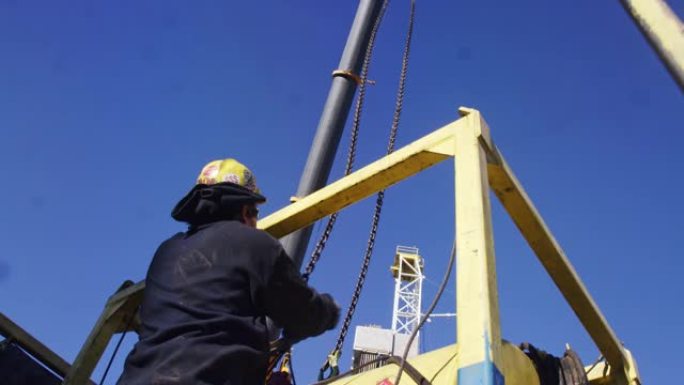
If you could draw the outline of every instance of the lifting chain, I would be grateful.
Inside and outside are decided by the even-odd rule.
[[[376,35],[388,4],[390,0],[385,0],[379,13],[374,23],[369,39],[369,43],[365,53],[360,77],[359,92],[356,102],[350,138],[350,142],[347,157],[344,174],[346,176],[350,174],[353,170],[357,147],[359,130],[368,81],[368,74],[370,62],[374,48]],[[338,212],[332,214],[329,218],[325,228],[313,251],[310,259],[302,275],[307,282],[320,258],[330,236],[337,219]]]
[[[349,147],[347,157],[344,174],[346,176],[352,172],[356,155],[357,144],[363,106],[365,101],[366,89],[368,82],[368,72],[377,33],[388,4],[390,0],[385,0],[372,28],[368,46],[364,56],[360,78],[359,91],[355,107]],[[307,281],[315,268],[331,234],[337,219],[338,213],[334,213],[329,218],[323,233],[317,243],[302,276]]]
[[[330,354],[337,357],[341,354],[341,350],[364,285],[374,247],[381,213],[384,200],[384,190],[377,193],[375,208],[363,263],[350,304],[334,349]],[[396,139],[403,105],[403,101],[405,93],[405,85],[407,76],[411,42],[415,15],[415,0],[411,0],[410,7],[409,21],[402,61],[402,65],[393,117],[387,150],[387,154],[393,153],[395,147]],[[337,371],[336,364],[334,368],[327,360],[321,369],[321,375],[329,366],[333,372]],[[383,6],[383,13],[389,1],[386,0]]]
[[[338,359],[364,284],[375,242],[382,207],[384,200],[384,191],[380,191],[377,196],[375,209],[370,233],[361,271],[358,278],[350,306],[347,312],[334,349],[329,355],[319,374],[319,381],[325,378],[324,374],[329,368],[331,377],[339,374]],[[367,79],[370,62],[378,29],[390,0],[385,0],[373,26],[363,61],[359,87],[359,93],[356,103],[351,133],[350,142],[344,174],[348,175],[352,172],[356,154],[361,116],[365,99],[366,87],[371,82]],[[408,29],[402,61],[402,67],[387,151],[388,155],[394,151],[396,139],[403,102],[408,65],[408,61],[414,21],[415,7],[415,1],[411,0],[411,6]],[[316,245],[309,261],[302,275],[305,281],[308,281],[316,266],[331,234],[337,219],[338,213],[334,213],[329,218],[324,231]],[[267,373],[267,384],[270,379],[276,364],[282,357],[290,355],[289,343],[288,346],[273,347],[270,355]]]

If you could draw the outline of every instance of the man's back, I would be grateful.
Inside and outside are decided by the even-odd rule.
[[[284,316],[278,304],[289,294],[305,298],[293,304],[303,310],[318,312],[322,319],[310,324],[309,328],[296,332],[307,336],[319,334],[330,326],[329,304],[301,281],[278,241],[262,231],[251,228],[237,221],[219,221],[195,228],[187,233],[179,233],[163,243],[157,251],[148,272],[145,295],[140,312],[142,322],[139,342],[129,356],[119,384],[198,384],[262,384],[267,361],[268,339],[265,320],[266,315],[272,316],[286,327],[296,321],[291,315]],[[298,314],[297,318],[306,318],[308,314]]]
[[[209,162],[202,170],[195,185],[176,205],[171,214],[174,219],[189,225],[189,232],[177,234],[163,243],[156,252],[147,274],[145,291],[140,311],[141,326],[139,332],[140,339],[127,358],[118,385],[262,385],[266,374],[269,343],[266,316],[283,328],[283,335],[292,342],[318,335],[335,326],[339,317],[339,308],[328,294],[319,294],[307,285],[277,240],[255,227],[259,211],[255,206],[265,202],[266,198],[260,194],[252,172],[233,158]]]

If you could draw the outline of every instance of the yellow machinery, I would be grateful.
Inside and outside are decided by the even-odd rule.
[[[455,344],[426,353],[409,360],[409,364],[404,369],[404,374],[401,378],[401,384],[405,385],[436,384],[463,384],[463,378],[459,383],[459,346]],[[505,358],[502,369],[506,384],[531,385],[539,385],[540,383],[533,364],[522,351],[515,346],[504,341],[499,349],[501,353]],[[377,385],[383,383],[393,383],[401,362],[391,360],[388,364],[382,367],[353,376],[343,377],[327,384],[342,385],[352,384],[357,385]],[[487,384],[481,378],[477,383]]]
[[[489,189],[494,192],[607,361],[588,372],[591,384],[636,385],[641,384],[635,361],[616,336],[574,269],[491,138],[489,127],[478,110],[460,108],[461,118],[341,179],[285,207],[260,221],[257,226],[278,238],[300,229],[436,164],[449,159],[455,159],[455,233],[457,256],[456,303],[458,344],[418,356],[408,361],[407,372],[415,374],[402,376],[402,383],[469,384],[535,385],[539,381],[533,365],[521,350],[501,338],[494,247],[490,212]],[[141,298],[144,282],[123,289],[111,298],[67,376],[65,384],[85,384],[113,333],[127,329]],[[352,377],[341,377],[334,384],[377,384],[390,381],[399,366],[390,364]]]
[[[476,109],[460,108],[462,118],[341,179],[262,220],[258,226],[276,237],[280,237],[341,209],[449,158],[455,158],[456,211],[455,216],[457,248],[457,326],[458,346],[427,354],[430,358],[416,357],[413,361],[424,377],[434,377],[447,362],[454,361],[451,376],[458,376],[457,384],[532,384],[536,374],[530,365],[519,365],[520,351],[502,340],[500,332],[494,249],[489,197],[489,187],[493,190],[605,358],[608,370],[595,369],[590,373],[593,384],[640,384],[636,363],[620,342],[595,303],[564,253],[492,140],[488,125]],[[353,378],[360,383],[379,383],[386,377],[391,368],[380,368]],[[335,383],[347,383],[350,379],[344,378]]]

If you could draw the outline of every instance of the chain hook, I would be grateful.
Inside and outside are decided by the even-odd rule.
[[[339,350],[335,349],[328,355],[326,361],[323,366],[319,369],[318,381],[323,381],[335,377],[339,375],[339,368],[338,363],[340,354]],[[329,369],[329,373],[327,376],[326,373]]]

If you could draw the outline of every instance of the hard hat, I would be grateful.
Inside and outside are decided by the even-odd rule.
[[[194,225],[225,219],[226,212],[232,212],[235,208],[245,204],[258,204],[263,203],[267,200],[259,191],[256,185],[255,177],[247,167],[234,159],[228,159],[211,161],[203,167],[197,179],[196,184],[177,204],[172,211],[172,217],[177,220]]]
[[[203,167],[197,179],[196,184],[201,185],[212,185],[225,182],[229,182],[243,187],[258,195],[260,192],[256,184],[256,180],[252,172],[244,165],[236,160],[231,158],[220,160],[215,160],[208,163]]]

